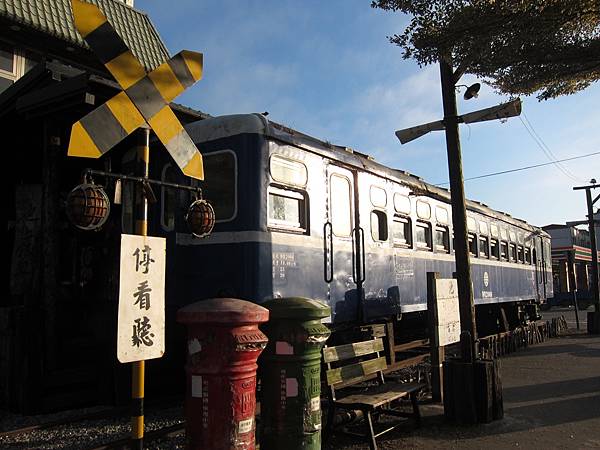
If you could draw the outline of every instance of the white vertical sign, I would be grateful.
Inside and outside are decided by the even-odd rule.
[[[437,316],[438,320],[437,327],[439,342],[438,346],[444,346],[459,341],[461,329],[460,324],[460,318],[457,281],[456,279],[436,279],[436,290]]]
[[[123,234],[121,241],[119,298],[117,353],[118,360],[122,363],[158,358],[164,354],[165,290],[166,240],[162,238]]]

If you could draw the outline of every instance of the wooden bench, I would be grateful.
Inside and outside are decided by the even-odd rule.
[[[403,417],[411,417],[415,419],[417,426],[420,425],[420,413],[417,394],[426,385],[419,383],[407,383],[385,382],[384,376],[387,366],[386,357],[381,355],[384,349],[382,338],[376,338],[371,340],[323,348],[323,361],[326,366],[325,374],[329,401],[328,412],[324,440],[328,440],[335,430],[334,423],[337,410],[353,410],[360,411],[364,419],[365,433],[358,433],[349,431],[346,426],[342,426],[342,431],[348,434],[362,437],[367,439],[372,450],[377,450],[376,438],[398,427],[401,423],[397,422],[376,433],[373,424],[382,414]],[[394,408],[399,400],[406,397],[410,397],[413,413],[406,413]]]

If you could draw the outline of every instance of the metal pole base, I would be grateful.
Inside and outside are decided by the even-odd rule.
[[[596,311],[587,311],[587,330],[588,334],[600,334],[600,312]]]

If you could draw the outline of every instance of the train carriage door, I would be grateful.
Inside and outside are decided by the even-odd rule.
[[[327,172],[326,214],[323,233],[324,265],[324,280],[328,287],[328,298],[332,311],[332,316],[336,322],[357,320],[358,304],[359,306],[357,285],[360,281],[360,266],[360,261],[356,258],[355,221],[356,202],[355,195],[355,176],[350,170],[334,165],[328,165]]]
[[[544,294],[544,285],[542,271],[543,266],[542,265],[542,249],[541,242],[539,238],[535,238],[533,241],[534,244],[532,250],[532,262],[535,268],[536,290],[536,294],[538,302]]]

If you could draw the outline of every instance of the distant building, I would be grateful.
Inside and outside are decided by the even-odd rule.
[[[551,235],[552,243],[552,261],[554,288],[554,303],[568,303],[572,302],[574,290],[577,290],[577,298],[584,304],[591,300],[590,288],[592,280],[591,262],[592,258],[590,236],[586,221],[579,221],[575,222],[568,222],[564,225],[556,224],[548,225],[542,228]],[[594,213],[595,222],[595,231],[597,246],[600,241],[600,213]]]

